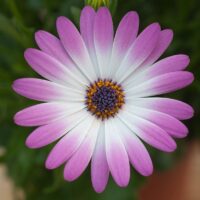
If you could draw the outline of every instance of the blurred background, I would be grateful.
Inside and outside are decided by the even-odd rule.
[[[53,145],[37,150],[33,150],[26,148],[24,143],[27,136],[32,130],[31,128],[25,128],[16,126],[13,122],[13,115],[19,110],[35,103],[14,93],[11,88],[11,84],[15,79],[23,77],[38,77],[25,62],[23,57],[23,53],[26,48],[35,46],[34,37],[34,32],[39,29],[43,29],[56,34],[55,23],[56,18],[61,15],[68,16],[78,27],[80,11],[86,3],[82,0],[0,0],[0,200],[83,200],[87,199],[98,200],[166,200],[200,200],[200,118],[199,114],[200,108],[200,0],[147,0],[112,0],[110,6],[114,20],[115,27],[124,14],[130,10],[136,10],[140,16],[140,31],[150,23],[157,21],[161,24],[162,28],[171,28],[174,32],[174,39],[172,44],[163,57],[174,54],[181,53],[189,54],[191,61],[188,70],[193,72],[196,78],[194,83],[187,88],[167,96],[185,101],[194,107],[195,111],[195,115],[193,119],[185,122],[191,132],[188,137],[178,141],[178,147],[176,152],[169,154],[163,153],[148,147],[154,163],[155,172],[151,177],[145,178],[139,175],[132,169],[132,174],[130,183],[127,188],[118,188],[111,178],[105,192],[101,194],[96,194],[93,190],[91,185],[89,168],[77,181],[72,183],[64,182],[62,174],[63,167],[53,171],[49,171],[44,168],[44,162],[46,157]]]

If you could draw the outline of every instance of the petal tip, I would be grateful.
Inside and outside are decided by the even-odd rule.
[[[103,182],[100,183],[99,181],[95,180],[95,178],[94,176],[91,180],[93,188],[95,191],[95,192],[100,193],[102,193],[105,189],[108,182],[109,176],[108,174],[108,177],[106,181],[102,183]]]
[[[39,31],[36,31],[34,35],[36,42],[39,40],[41,40],[44,35],[45,33],[46,35],[46,31],[42,30],[37,30]]]
[[[88,5],[86,5],[82,10],[82,12],[91,12],[89,11],[95,12],[94,8],[92,6]]]
[[[45,145],[41,145],[38,140],[34,138],[34,130],[27,138],[25,142],[25,144],[28,148],[33,149],[37,149],[42,147]]]
[[[52,170],[56,168],[51,161],[47,158],[47,160],[45,162],[45,168],[49,170]]]
[[[57,29],[61,28],[66,25],[63,24],[65,23],[69,20],[67,18],[63,16],[59,16],[56,20],[56,23]]]
[[[28,61],[36,51],[40,51],[39,50],[32,48],[27,48],[24,52],[24,58],[26,59],[27,63]]]
[[[166,29],[162,31],[161,30],[161,34],[163,32],[165,35],[166,41],[168,45],[172,42],[174,34],[172,29]]]
[[[28,148],[32,149],[36,149],[37,148],[34,144],[30,138],[30,136],[28,136],[27,140],[26,138],[25,144]]]
[[[153,166],[150,167],[144,171],[143,171],[142,175],[146,177],[152,175],[153,173]]]
[[[192,83],[194,81],[195,77],[193,73],[191,73]]]
[[[69,21],[70,21],[67,17],[63,16],[59,16],[56,21],[56,23],[62,23],[60,24],[65,23]]]
[[[127,187],[129,183],[130,179],[130,172],[128,175],[121,177],[113,177],[118,186],[123,187]]]
[[[121,182],[123,181],[119,182],[118,181],[117,185],[123,188],[128,186],[129,182],[130,181],[125,181]]]
[[[34,35],[36,36],[40,36],[42,34],[46,32],[42,30],[37,30]]]
[[[187,136],[188,136],[189,132],[188,128],[185,126],[184,125],[184,129],[181,135],[181,138],[183,138]]]
[[[140,169],[139,171],[137,168],[137,170],[141,175],[146,177],[152,175],[153,171],[154,171],[153,164],[151,160],[150,159],[148,163],[146,163],[146,165],[141,168]]]
[[[178,54],[173,56],[179,58],[179,60],[178,61],[183,63],[184,68],[185,68],[189,65],[190,61],[190,57],[188,55],[184,54]]]
[[[171,145],[167,147],[164,151],[169,153],[175,151],[177,147],[177,145],[175,141],[172,143],[171,144]]]
[[[12,83],[11,87],[15,92],[16,88],[17,80],[16,80]]]
[[[103,13],[101,14],[106,13],[110,15],[110,9],[109,11],[108,7],[104,6],[102,7],[100,7],[97,12],[98,14]]]
[[[188,119],[192,118],[192,116],[193,118],[195,114],[195,110],[189,105],[190,115],[189,114]]]
[[[190,63],[190,57],[188,55],[184,55],[184,58],[183,56],[185,64],[185,69]]]
[[[64,172],[64,180],[71,182],[75,180],[77,178],[73,176],[74,175],[68,172]]]
[[[101,193],[105,190],[105,187],[94,187],[93,185],[93,187],[95,191],[95,192],[100,194]]]
[[[193,73],[191,72],[186,72],[187,74],[188,84],[185,86],[192,84],[192,82],[193,82],[195,78]]]
[[[157,30],[161,30],[160,24],[157,22],[152,23],[149,27],[151,27],[153,29]]]
[[[125,15],[128,16],[135,18],[139,18],[139,14],[135,11],[130,11]]]
[[[166,29],[161,32],[165,32],[169,37],[173,37],[173,33],[174,34],[172,29]]]
[[[19,79],[18,79],[13,82],[11,87],[12,87],[13,90],[18,94],[20,94],[19,91],[21,87],[20,88],[21,83],[20,85],[21,80],[23,80],[23,78]]]
[[[15,124],[20,126],[21,122],[20,124],[19,116],[19,112],[18,112],[14,115],[13,120]]]
[[[190,61],[190,57],[188,55],[184,55],[186,60],[188,63],[189,65]]]

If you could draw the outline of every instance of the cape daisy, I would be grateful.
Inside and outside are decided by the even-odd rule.
[[[110,173],[117,184],[122,187],[128,184],[130,177],[130,162],[139,173],[145,176],[151,175],[153,169],[151,159],[141,140],[160,150],[168,152],[175,150],[176,144],[173,138],[181,138],[187,136],[188,130],[180,121],[191,118],[194,110],[188,105],[180,101],[162,97],[153,97],[180,89],[192,83],[193,79],[192,73],[183,71],[189,63],[189,58],[185,55],[176,55],[165,58],[156,62],[169,45],[173,36],[172,30],[167,29],[161,30],[158,23],[151,24],[138,35],[139,19],[136,12],[128,12],[121,21],[114,36],[111,14],[107,8],[101,6],[96,13],[91,7],[87,6],[82,11],[80,21],[80,33],[69,19],[60,16],[56,22],[59,39],[48,32],[42,31],[36,32],[35,38],[40,50],[28,48],[25,52],[25,58],[28,63],[36,72],[47,80],[35,78],[24,78],[16,80],[13,85],[14,91],[30,99],[46,102],[25,109],[17,113],[14,118],[16,124],[23,126],[39,126],[29,136],[26,141],[26,145],[31,148],[39,148],[60,139],[50,153],[46,161],[47,169],[54,169],[65,163],[64,178],[68,181],[73,181],[81,175],[91,160],[91,173],[93,188],[98,192],[102,192],[105,188]]]

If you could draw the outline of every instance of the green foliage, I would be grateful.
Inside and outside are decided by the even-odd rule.
[[[45,200],[66,199],[70,200],[87,199],[109,200],[132,199],[137,196],[137,187],[146,179],[133,172],[129,186],[125,189],[119,189],[111,179],[105,193],[99,195],[94,192],[91,186],[89,168],[81,178],[73,183],[68,183],[63,181],[62,172],[62,168],[52,171],[47,171],[44,167],[44,161],[48,153],[52,146],[38,150],[31,150],[25,147],[24,143],[27,136],[31,129],[27,128],[17,127],[13,122],[13,117],[14,113],[23,108],[34,103],[14,93],[11,88],[12,82],[16,79],[22,77],[37,77],[38,75],[32,71],[25,62],[23,58],[23,53],[26,48],[35,46],[34,37],[34,32],[39,29],[44,29],[56,34],[55,25],[55,21],[58,16],[64,15],[72,19],[78,27],[80,12],[84,5],[84,0],[28,0],[24,1],[18,0],[1,0],[0,3],[0,100],[0,144],[6,148],[6,155],[0,159],[0,162],[6,162],[11,176],[15,181],[17,185],[21,186],[24,190],[28,200]],[[140,17],[140,25],[141,29],[150,23],[158,20],[163,28],[172,28],[174,31],[174,41],[164,56],[180,53],[190,54],[191,62],[189,70],[193,72],[196,78],[192,86],[168,96],[183,100],[193,106],[196,112],[194,118],[186,123],[190,130],[190,134],[188,138],[180,142],[176,153],[170,154],[165,154],[151,148],[150,149],[153,160],[157,169],[162,169],[170,167],[171,165],[181,153],[187,140],[195,137],[199,137],[200,85],[200,13],[198,0],[125,0],[112,0],[109,5],[114,17],[114,24],[116,25],[124,14],[130,10],[138,10]]]

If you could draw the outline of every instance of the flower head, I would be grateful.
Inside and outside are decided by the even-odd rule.
[[[179,121],[191,118],[194,110],[188,105],[180,101],[163,97],[155,97],[155,96],[178,90],[192,83],[193,79],[192,73],[184,71],[189,63],[189,57],[181,54],[168,57],[157,61],[171,42],[173,35],[172,31],[168,29],[161,30],[158,23],[151,24],[138,35],[139,20],[137,12],[128,12],[121,21],[114,36],[111,14],[107,8],[101,6],[96,13],[91,7],[87,6],[82,11],[80,21],[80,33],[70,20],[64,17],[59,17],[56,22],[59,39],[46,31],[36,31],[35,38],[40,50],[30,48],[25,51],[25,58],[29,65],[46,80],[35,78],[23,78],[15,81],[13,87],[16,92],[28,98],[45,102],[28,108],[17,113],[14,119],[16,124],[23,126],[34,126],[38,127],[29,135],[26,141],[26,145],[31,148],[39,148],[59,140],[48,156],[46,163],[47,169],[54,169],[65,163],[64,178],[68,181],[72,181],[78,178],[84,171],[91,161],[91,174],[93,186],[96,192],[101,192],[105,189],[110,172],[117,185],[124,187],[128,184],[130,177],[130,164],[141,174],[148,177],[153,171],[152,161],[144,145],[141,140],[162,151],[170,152],[175,150],[176,144],[173,138],[183,138],[188,134],[188,130],[184,124]]]

